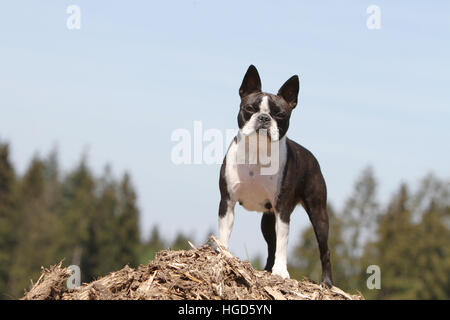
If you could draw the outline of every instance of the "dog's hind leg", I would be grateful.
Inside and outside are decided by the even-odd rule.
[[[264,238],[267,243],[268,251],[268,255],[266,263],[264,270],[271,272],[274,264],[275,258],[276,243],[275,220],[275,214],[268,212],[263,213],[261,221],[261,230],[263,234]]]
[[[326,209],[326,200],[320,199],[320,197],[314,197],[314,196],[305,201],[305,208],[308,214],[314,230],[319,247],[321,264],[322,266],[322,282],[329,287],[333,286],[332,285],[332,274],[331,269],[330,254],[328,246],[328,238],[329,224],[328,215]]]

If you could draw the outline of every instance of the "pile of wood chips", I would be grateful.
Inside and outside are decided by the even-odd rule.
[[[72,273],[66,268],[62,268],[61,264],[43,270],[39,279],[25,295],[22,299],[29,300],[135,300],[144,299],[210,299],[286,300],[359,300],[364,298],[360,295],[352,295],[344,292],[335,286],[330,289],[306,279],[302,281],[291,279],[283,279],[267,272],[254,270],[249,262],[238,259],[222,246],[218,240],[211,235],[211,241],[216,245],[216,249],[209,245],[205,245],[199,248],[177,251],[165,250],[158,253],[153,261],[146,265],[142,265],[135,269],[126,266],[122,269],[92,282],[83,284],[76,289],[67,289],[66,282]]]

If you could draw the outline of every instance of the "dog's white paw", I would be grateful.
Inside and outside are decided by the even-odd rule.
[[[273,275],[277,275],[283,278],[284,279],[289,279],[290,277],[286,266],[276,265],[274,265],[272,269],[272,273]]]

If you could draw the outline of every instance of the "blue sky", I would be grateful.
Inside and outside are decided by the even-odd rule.
[[[44,155],[57,145],[63,169],[68,170],[77,164],[83,152],[87,152],[90,165],[100,174],[108,162],[117,176],[129,170],[137,187],[144,235],[154,223],[170,238],[179,230],[193,234],[198,242],[211,229],[216,230],[218,201],[218,165],[173,165],[169,155],[175,143],[170,140],[172,131],[181,127],[192,131],[194,120],[201,120],[204,128],[235,129],[239,98],[238,89],[248,65],[255,64],[259,70],[265,92],[275,92],[292,74],[298,74],[301,82],[299,104],[293,114],[288,136],[311,150],[319,160],[328,186],[329,200],[339,208],[350,193],[355,178],[366,165],[372,165],[379,180],[379,197],[383,202],[402,180],[415,184],[426,172],[433,171],[440,176],[449,177],[450,63],[450,3],[445,1],[413,3],[407,1],[223,1],[14,1],[2,2],[0,9],[0,138],[12,143],[12,158],[21,174],[34,154]],[[233,252],[242,258],[265,252],[265,244],[259,229],[260,214],[246,212],[238,207],[230,245]],[[309,222],[303,210],[299,209],[292,216],[290,247],[296,242],[300,232]],[[81,30],[68,30],[66,8],[74,3],[81,8]],[[373,3],[381,8],[381,30],[368,30],[366,8]]]

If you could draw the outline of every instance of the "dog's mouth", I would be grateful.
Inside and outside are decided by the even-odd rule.
[[[268,135],[269,135],[270,123],[258,123],[256,126],[255,131],[259,133],[264,134],[264,133]]]
[[[263,138],[267,139],[272,142],[277,141],[279,136],[278,135],[278,130],[276,126],[269,122],[256,122],[258,123],[253,123],[252,126],[244,126],[242,133],[246,136],[250,136],[255,134],[260,137]]]

